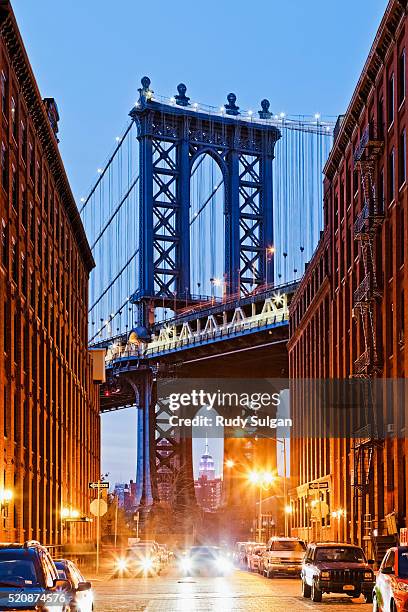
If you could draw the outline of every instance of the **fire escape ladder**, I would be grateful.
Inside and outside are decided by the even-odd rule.
[[[362,379],[363,388],[362,407],[365,422],[358,432],[354,432],[355,440],[353,448],[354,490],[354,515],[356,523],[362,525],[362,540],[369,539],[365,517],[371,516],[365,513],[366,496],[372,481],[371,474],[374,462],[375,447],[379,445],[376,439],[377,427],[373,402],[372,380],[378,375],[381,370],[376,340],[375,317],[376,302],[381,296],[381,291],[377,281],[374,248],[376,233],[384,218],[382,199],[378,197],[375,185],[375,178],[377,161],[384,144],[375,125],[370,122],[361,135],[360,141],[354,153],[354,164],[360,173],[362,192],[362,208],[354,223],[354,238],[360,245],[360,255],[363,262],[364,276],[353,295],[353,306],[361,321],[364,340],[364,350],[354,363],[353,377]]]

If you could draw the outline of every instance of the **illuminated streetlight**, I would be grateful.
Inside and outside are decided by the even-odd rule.
[[[347,512],[343,508],[339,508],[338,510],[330,512],[333,519],[337,519],[337,529],[336,527],[337,535],[337,541],[341,540],[340,539],[340,522],[341,518],[346,517]]]
[[[266,491],[274,481],[275,477],[273,473],[266,471],[261,472],[257,471],[252,471],[248,473],[248,479],[251,483],[259,486],[259,490],[258,525],[258,539],[260,543],[262,540],[262,492],[265,488]]]
[[[229,468],[233,468],[235,464],[235,463],[232,459],[228,459],[227,461],[226,459],[226,467]]]
[[[80,512],[76,509],[74,509],[71,507],[66,506],[61,508],[61,519],[64,521],[74,521],[80,517]]]
[[[265,277],[266,285],[268,285],[268,273],[269,263],[272,259],[272,257],[274,254],[276,250],[274,246],[272,245],[268,245],[265,250],[266,256],[266,263],[265,267],[266,269],[266,273]]]
[[[286,505],[285,508],[285,513],[288,514],[292,514],[293,510],[292,506],[290,505]]]

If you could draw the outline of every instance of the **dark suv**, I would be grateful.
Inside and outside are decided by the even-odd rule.
[[[67,590],[70,586],[67,580],[61,580],[53,561],[47,549],[36,541],[29,541],[22,544],[8,544],[0,543],[0,610],[16,610],[20,612],[31,610],[41,610],[45,612],[67,612],[70,608]]]
[[[313,602],[321,602],[323,593],[343,593],[351,597],[358,597],[363,594],[367,603],[371,603],[373,588],[375,582],[374,573],[370,566],[375,562],[367,561],[363,551],[360,547],[344,543],[337,543],[324,542],[320,543],[312,543],[308,545],[302,565],[301,573],[303,598],[311,598]]]

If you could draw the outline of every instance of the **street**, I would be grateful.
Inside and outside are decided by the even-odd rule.
[[[372,610],[372,604],[365,604],[363,598],[352,600],[347,596],[324,595],[320,604],[303,599],[300,593],[300,581],[295,579],[275,579],[269,580],[259,575],[237,570],[230,576],[225,578],[204,577],[182,578],[176,570],[170,569],[157,578],[137,579],[94,580],[93,584],[95,591],[95,612],[154,611],[166,612],[187,611],[217,611],[280,612],[285,609],[291,612],[299,612],[304,610],[323,609],[333,612],[352,610],[367,612]]]

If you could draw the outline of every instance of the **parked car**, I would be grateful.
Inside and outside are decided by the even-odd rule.
[[[68,612],[70,608],[70,595],[69,591],[70,585],[66,579],[61,579],[49,552],[46,547],[35,541],[28,541],[22,544],[0,544],[0,610],[33,610],[40,609],[44,612]]]
[[[183,575],[190,576],[201,575],[199,574],[221,576],[228,575],[234,569],[231,560],[224,554],[222,549],[216,546],[192,546],[180,560],[180,567]]]
[[[249,550],[252,545],[256,545],[258,543],[251,541],[240,541],[236,542],[233,553],[233,562],[240,567],[245,568],[247,567],[247,555]]]
[[[291,537],[274,537],[269,540],[261,560],[262,572],[267,578],[271,578],[277,575],[295,575],[299,576],[301,571],[302,561],[306,547],[305,543],[301,540]]]
[[[257,544],[252,546],[250,551],[248,553],[247,557],[248,571],[259,571],[261,564],[263,555],[266,549],[266,544]]]
[[[93,602],[94,600],[93,592],[91,583],[85,579],[76,565],[72,561],[64,559],[58,559],[54,561],[60,578],[69,581],[70,585],[70,610],[73,612],[92,612],[94,608]]]
[[[367,561],[364,552],[360,547],[345,543],[333,543],[325,542],[308,544],[301,570],[302,590],[303,597],[307,598],[311,597],[312,601],[321,602],[323,593],[343,593],[351,597],[358,597],[363,594],[367,603],[372,603],[374,581],[374,573],[371,567],[374,561]]]
[[[408,610],[408,546],[396,546],[387,551],[381,564],[376,579],[373,595],[373,612],[400,612]]]

